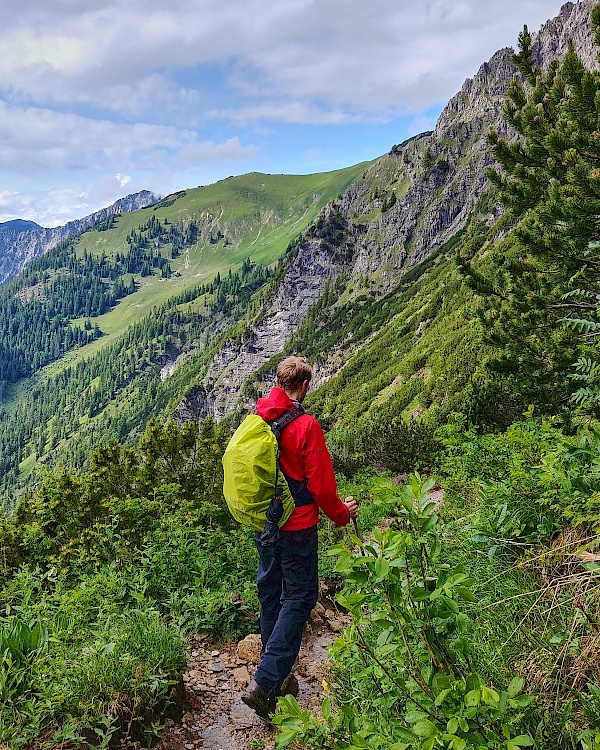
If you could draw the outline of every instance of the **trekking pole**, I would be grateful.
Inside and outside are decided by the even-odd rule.
[[[362,545],[363,541],[360,535],[356,519],[353,519],[353,523],[355,530],[356,536],[358,537],[361,544],[360,549],[360,555],[362,556],[366,556],[365,550],[364,549]]]
[[[365,556],[365,552],[363,546],[362,547],[363,542],[362,538],[360,534],[356,517],[352,518],[353,525],[355,532],[355,534],[359,541],[361,546],[360,545],[360,550],[361,556]]]

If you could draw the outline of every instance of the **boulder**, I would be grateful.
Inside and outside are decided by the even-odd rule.
[[[260,662],[260,654],[262,646],[260,634],[250,634],[241,641],[238,644],[237,648],[238,658],[247,664],[253,664],[258,665]]]

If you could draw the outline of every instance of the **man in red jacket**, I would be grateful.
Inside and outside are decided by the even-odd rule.
[[[255,542],[259,553],[258,588],[262,648],[260,665],[242,697],[243,701],[264,718],[273,713],[282,684],[290,673],[300,648],[303,630],[317,601],[318,593],[317,526],[320,509],[338,525],[343,526],[357,515],[357,505],[351,496],[341,501],[337,493],[333,467],[321,427],[315,418],[305,413],[297,417],[282,430],[280,442],[280,465],[294,499],[295,509],[282,528],[275,543],[261,542],[261,533],[255,533]],[[312,368],[304,358],[288,357],[277,366],[275,386],[267,397],[257,400],[256,411],[265,421],[277,419],[290,409],[299,408],[307,393],[312,375]]]

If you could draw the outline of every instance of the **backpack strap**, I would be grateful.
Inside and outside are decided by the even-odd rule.
[[[264,529],[260,537],[261,542],[267,545],[274,544],[280,537],[278,525],[278,521],[281,516],[280,512],[282,488],[279,484],[279,478],[281,473],[280,460],[280,445],[281,433],[285,427],[298,417],[306,413],[303,407],[299,403],[274,420],[265,420],[270,427],[277,441],[275,485],[274,495],[268,510],[267,511],[267,521]]]
[[[279,486],[279,475],[281,471],[280,462],[280,445],[281,433],[286,426],[300,416],[306,413],[304,408],[299,403],[285,412],[277,419],[267,421],[277,441],[276,462],[275,493],[275,499],[279,498],[282,490]]]
[[[299,404],[285,412],[277,419],[267,421],[267,423],[271,428],[277,440],[279,446],[282,431],[285,427],[298,417],[306,413],[305,409]]]

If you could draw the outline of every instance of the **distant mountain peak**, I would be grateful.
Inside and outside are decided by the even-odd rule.
[[[16,276],[31,260],[51,249],[64,240],[92,226],[110,215],[127,213],[155,204],[159,199],[155,194],[147,190],[136,192],[121,198],[109,206],[80,219],[73,220],[63,226],[52,228],[44,228],[32,221],[18,219],[0,224],[0,285],[5,283]]]
[[[38,229],[42,229],[42,227],[33,221],[20,219],[15,219],[0,224],[0,231],[6,231],[17,232]]]

